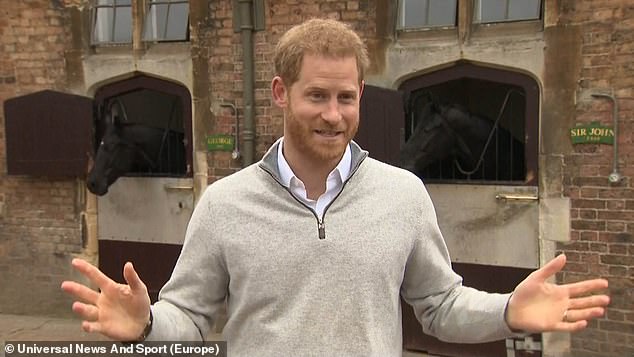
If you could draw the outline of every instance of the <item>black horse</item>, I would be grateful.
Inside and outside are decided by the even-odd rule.
[[[186,170],[184,134],[170,130],[150,127],[144,125],[122,122],[121,118],[126,116],[122,113],[122,106],[111,106],[109,112],[105,114],[106,122],[106,128],[97,151],[94,164],[88,175],[87,186],[90,191],[97,195],[104,195],[108,192],[108,188],[120,177],[130,172],[141,176],[152,175],[184,175]]]
[[[416,113],[417,125],[410,137],[401,150],[401,166],[423,178],[430,178],[506,181],[524,181],[525,175],[524,146],[522,142],[514,138],[509,131],[499,126],[497,121],[470,114],[465,108],[455,104],[442,104],[430,96],[428,102]]]

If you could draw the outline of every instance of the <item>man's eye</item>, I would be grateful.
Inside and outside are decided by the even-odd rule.
[[[326,97],[323,93],[317,92],[312,92],[314,93],[310,93],[309,96],[312,99],[310,100],[319,101],[324,100]]]
[[[346,94],[345,95],[341,95],[339,96],[339,100],[346,103],[352,102],[355,100],[355,96],[354,95]]]

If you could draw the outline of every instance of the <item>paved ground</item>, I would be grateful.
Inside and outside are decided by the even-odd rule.
[[[105,338],[95,334],[90,334],[83,332],[80,327],[80,321],[75,319],[17,315],[0,314],[0,357],[4,357],[4,343],[7,341],[91,341],[106,340]],[[404,351],[403,357],[432,357],[425,354]]]

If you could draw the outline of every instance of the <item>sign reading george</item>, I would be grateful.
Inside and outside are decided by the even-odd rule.
[[[593,122],[586,125],[579,125],[570,129],[570,133],[572,144],[606,144],[613,145],[614,141],[614,131],[612,127],[602,126],[598,122]]]
[[[208,151],[233,151],[234,145],[234,137],[230,135],[220,134],[213,135],[207,135],[207,147]]]

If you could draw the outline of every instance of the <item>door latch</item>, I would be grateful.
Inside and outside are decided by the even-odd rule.
[[[535,194],[526,194],[506,193],[499,193],[495,195],[496,200],[515,200],[530,201],[534,201],[539,199],[537,195]]]

